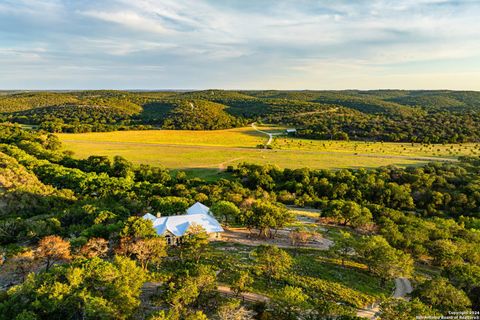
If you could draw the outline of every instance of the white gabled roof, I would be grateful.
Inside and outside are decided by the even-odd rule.
[[[197,213],[195,214],[179,215],[156,218],[153,222],[154,229],[156,230],[158,235],[164,235],[168,231],[177,236],[183,236],[188,230],[191,225],[198,225],[202,227],[207,233],[222,232],[224,231],[218,221],[212,216],[207,214],[201,213]],[[149,217],[145,218],[149,220]]]
[[[220,224],[211,213],[209,208],[199,202],[197,202],[186,210],[186,215],[179,215],[160,217],[156,217],[149,213],[145,214],[142,218],[152,221],[154,229],[155,229],[158,235],[164,235],[167,231],[176,236],[183,236],[188,230],[191,225],[199,225],[208,233],[222,232],[224,231]]]
[[[151,220],[152,222],[156,220],[157,218],[157,217],[149,213],[146,213],[143,217],[144,219]]]
[[[195,214],[199,214],[199,213],[203,214],[207,214],[212,215],[209,208],[201,203],[200,202],[196,202],[196,203],[187,209],[186,212],[187,215]]]

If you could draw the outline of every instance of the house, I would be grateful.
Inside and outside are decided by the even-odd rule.
[[[213,215],[209,208],[201,203],[200,202],[196,202],[195,204],[190,207],[186,210],[186,214],[190,215],[193,214],[200,214],[198,213],[207,214],[213,216]]]
[[[148,213],[143,216],[144,219],[151,220],[158,235],[164,235],[169,245],[175,245],[180,241],[181,237],[185,235],[191,226],[197,225],[203,228],[211,238],[220,238],[220,233],[224,231],[219,222],[214,217],[209,208],[202,204],[197,202],[186,210],[187,214],[161,217],[156,217],[152,214]]]
[[[298,131],[294,128],[290,129],[286,129],[286,133],[289,134],[294,134]]]

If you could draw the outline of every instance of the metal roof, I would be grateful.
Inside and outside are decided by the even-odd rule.
[[[195,204],[190,207],[186,210],[186,214],[190,215],[191,214],[196,214],[200,213],[212,215],[209,208],[201,203],[200,202],[196,202]]]
[[[166,216],[158,218],[148,213],[143,216],[144,219],[147,219],[152,221],[154,229],[156,230],[158,235],[164,235],[167,231],[177,236],[183,236],[188,230],[191,225],[199,225],[208,233],[222,232],[224,231],[220,224],[213,216],[210,212],[209,208],[198,202],[187,210],[187,214],[183,215]]]

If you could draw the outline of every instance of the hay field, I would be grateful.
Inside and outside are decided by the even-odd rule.
[[[244,162],[263,164],[273,164],[283,168],[295,168],[306,167],[322,169],[353,168],[370,168],[388,165],[404,166],[421,164],[432,160],[453,161],[460,155],[480,154],[479,146],[475,144],[453,145],[438,145],[430,146],[406,143],[381,143],[329,141],[320,141],[283,137],[276,137],[271,150],[257,149],[257,145],[265,143],[267,136],[248,127],[235,129],[212,131],[160,130],[138,131],[122,131],[99,133],[71,134],[57,134],[67,149],[74,151],[76,157],[83,158],[92,155],[103,155],[108,156],[121,155],[135,163],[143,163],[162,166],[169,168],[186,170],[201,169],[217,171],[229,165]],[[265,131],[279,129],[270,127],[258,127]]]

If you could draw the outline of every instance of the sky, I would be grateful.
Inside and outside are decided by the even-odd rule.
[[[480,0],[311,0],[72,0],[0,0],[0,89],[211,89],[447,89],[480,90]]]

